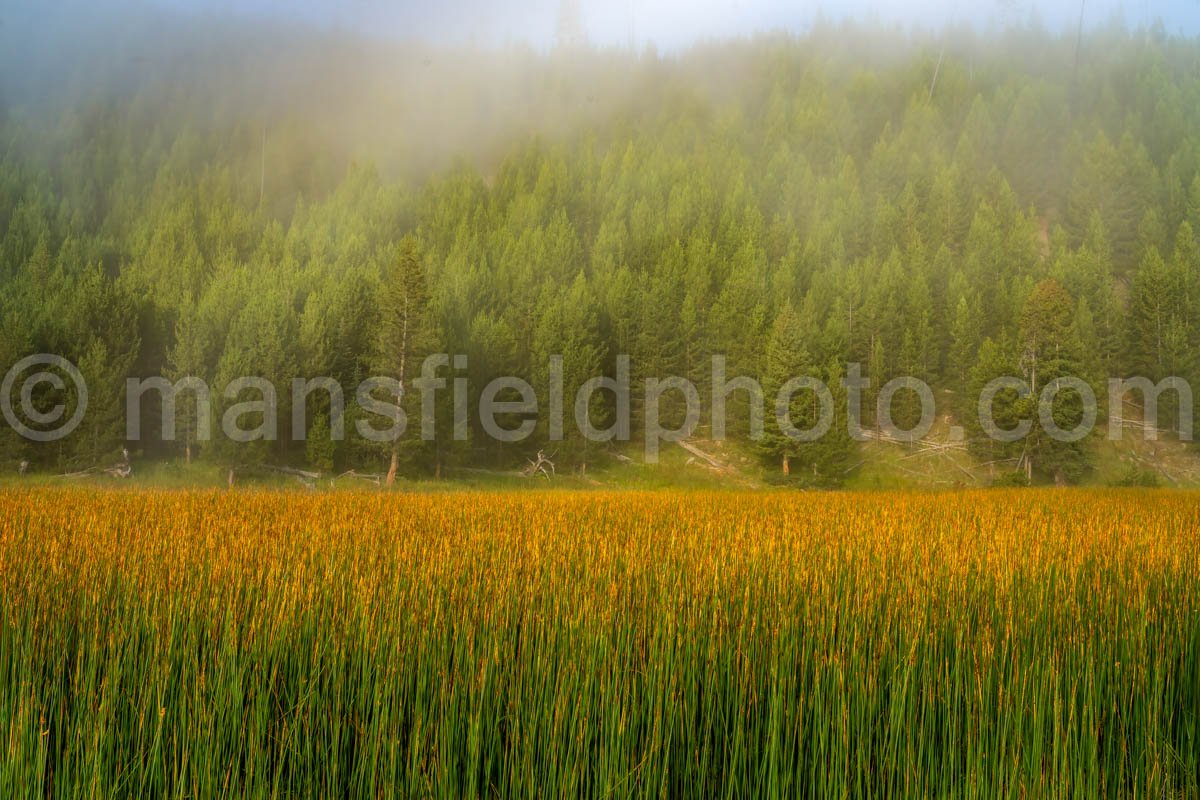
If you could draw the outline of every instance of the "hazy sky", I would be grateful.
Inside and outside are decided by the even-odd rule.
[[[676,49],[702,39],[777,29],[804,30],[819,14],[827,18],[874,18],[906,27],[939,28],[949,24],[968,23],[980,28],[995,24],[1021,24],[1035,17],[1051,30],[1075,30],[1082,4],[1073,0],[986,0],[971,2],[948,0],[905,0],[899,3],[876,0],[617,0],[576,0],[589,40],[601,45],[654,44],[663,49]],[[430,40],[456,42],[474,40],[495,43],[524,41],[541,48],[553,42],[561,0],[390,0],[215,0],[145,0],[175,7],[208,10],[219,15],[238,14],[298,18],[393,36],[412,35]],[[1169,32],[1200,33],[1200,0],[1083,0],[1084,25],[1093,26],[1110,21],[1116,15],[1135,28],[1161,19]]]

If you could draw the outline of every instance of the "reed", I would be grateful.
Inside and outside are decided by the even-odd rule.
[[[42,490],[0,490],[0,797],[391,797],[396,796],[1197,797],[1200,766],[1200,495],[1184,493],[1022,491],[949,494],[617,493],[436,494]]]

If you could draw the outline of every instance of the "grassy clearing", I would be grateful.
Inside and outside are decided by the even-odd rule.
[[[983,492],[960,494],[500,493],[448,494],[35,490],[0,490],[0,797],[413,796],[1196,796],[1200,745],[1200,496],[1181,492]]]

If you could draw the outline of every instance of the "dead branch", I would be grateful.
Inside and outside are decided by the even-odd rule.
[[[981,463],[975,466],[979,468],[994,466],[999,464],[1014,463],[1019,463],[1019,459],[1015,457],[998,459]]]
[[[866,463],[866,459],[864,459],[857,462],[846,468],[843,472],[844,475],[848,475],[848,474],[862,466]]]
[[[287,467],[263,466],[262,469],[269,471],[287,475],[312,481],[320,479],[322,473],[302,470]]]
[[[548,480],[556,475],[556,470],[552,458],[545,455],[543,451],[539,450],[537,454],[537,461],[529,460],[526,468],[522,471],[525,477],[533,477],[539,474],[543,474]]]
[[[378,486],[382,485],[383,475],[371,473],[359,473],[354,470],[350,470],[338,476],[335,480],[340,480],[346,478],[356,479],[366,481]]]
[[[970,471],[957,462],[947,453],[943,451],[942,454],[945,459],[970,479],[974,483],[979,483],[979,478]]]
[[[501,477],[520,477],[524,475],[524,469],[520,470],[494,470],[481,468],[465,467],[448,467],[447,470],[453,472],[467,474],[483,475]]]
[[[691,443],[683,440],[676,442],[679,446],[697,458],[703,460],[716,471],[724,471],[728,469],[727,466],[715,458],[707,454]]]
[[[321,475],[319,472],[313,472],[287,467],[281,467],[269,465],[264,465],[259,468],[266,471],[293,477],[308,489],[314,489],[316,481],[320,479]]]
[[[132,473],[132,467],[127,463],[121,463],[103,470],[103,473],[112,477],[126,479],[130,477]]]
[[[229,488],[233,488],[237,473],[248,474],[263,473],[263,472],[280,474],[295,478],[308,489],[313,489],[317,480],[321,478],[321,473],[308,471],[287,467],[282,467],[270,465],[251,464],[230,467],[227,482]]]
[[[112,477],[124,479],[129,478],[132,474],[132,468],[128,462],[124,461],[108,467],[94,466],[83,470],[62,474],[58,477],[65,479],[76,479],[96,475],[106,475]]]

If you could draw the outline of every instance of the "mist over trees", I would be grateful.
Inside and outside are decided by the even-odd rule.
[[[35,446],[0,428],[0,461],[54,468],[95,464],[124,447],[124,383],[127,376],[199,377],[211,384],[219,423],[223,385],[241,375],[264,376],[280,388],[278,441],[197,441],[195,407],[181,405],[176,441],[158,442],[156,409],[148,407],[138,447],[146,457],[388,470],[427,475],[453,466],[512,466],[550,443],[544,417],[524,443],[500,445],[482,431],[473,402],[495,376],[522,376],[543,394],[549,357],[563,356],[569,422],[575,388],[631,357],[633,439],[645,423],[644,377],[683,376],[711,394],[711,355],[724,355],[727,376],[756,376],[768,390],[767,436],[754,446],[766,464],[815,484],[837,483],[854,462],[855,443],[844,435],[798,446],[774,428],[771,392],[792,376],[832,381],[840,416],[846,402],[837,381],[852,362],[869,378],[863,425],[875,426],[873,392],[895,375],[920,377],[946,397],[981,457],[1026,457],[1033,478],[1076,480],[1088,470],[1088,443],[992,442],[973,421],[978,391],[995,376],[1019,375],[1036,387],[1069,374],[1091,382],[1103,403],[1107,376],[1200,378],[1200,41],[1108,27],[1077,39],[1027,27],[984,39],[964,30],[923,37],[866,25],[819,25],[809,34],[709,43],[672,56],[614,50],[450,50],[257,24],[243,29],[168,21],[166,36],[127,30],[112,48],[89,48],[63,69],[56,91],[5,66],[0,112],[0,365],[37,352],[60,353],[80,366],[92,391],[87,423],[64,441]],[[414,424],[405,447],[386,450],[357,436],[354,385],[381,372],[408,381],[414,364],[395,362],[405,297],[421,297],[420,336],[403,347],[468,356],[468,367],[441,375],[470,379],[469,435],[452,437],[449,391],[441,391],[437,441],[423,443]],[[347,389],[346,441],[325,443],[333,418],[319,392],[302,411],[310,436],[292,436],[288,386],[295,377],[331,376]],[[1002,392],[995,407],[1002,426],[1037,417],[1036,403]],[[559,465],[584,465],[605,447],[568,435]],[[734,392],[727,403],[731,436],[749,437],[746,393]],[[667,427],[683,419],[682,397],[666,394],[659,415]],[[813,395],[797,394],[792,415],[799,427],[815,413]],[[913,422],[913,397],[900,392],[892,409],[898,425]],[[1069,396],[1052,413],[1068,429],[1081,413]],[[597,394],[593,423],[608,424],[613,400]],[[1164,396],[1161,425],[1175,427],[1178,411]]]

